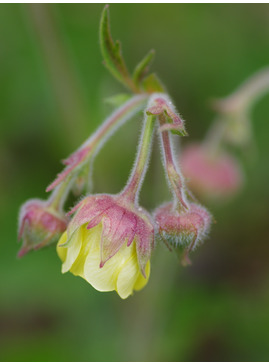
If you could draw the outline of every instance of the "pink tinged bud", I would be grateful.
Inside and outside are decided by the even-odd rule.
[[[209,198],[217,198],[226,197],[234,194],[242,187],[243,181],[243,175],[239,164],[232,156],[227,153],[221,152],[215,155],[210,155],[204,146],[198,144],[194,144],[186,147],[182,152],[180,160],[180,164],[184,175],[188,181],[189,188],[197,193],[205,196]]]
[[[67,226],[67,218],[48,205],[47,201],[36,199],[31,199],[21,206],[19,217],[19,230],[18,239],[23,241],[22,247],[17,256],[21,257],[33,249],[37,250],[52,243],[57,241],[62,233],[64,232]]]
[[[158,97],[154,96],[153,103],[153,105],[149,108],[146,111],[148,115],[165,115],[166,119],[168,122],[161,125],[160,129],[161,133],[163,131],[171,131],[176,134],[183,135],[181,136],[187,135],[187,133],[184,126],[184,122],[178,114],[177,114],[175,109],[173,105],[165,95],[161,95]]]
[[[211,216],[205,208],[197,204],[191,203],[188,211],[182,212],[174,211],[172,203],[168,203],[156,209],[155,218],[159,235],[169,247],[178,249],[183,252],[184,263],[190,263],[188,256],[188,253],[192,251],[201,244],[209,231],[211,223]]]
[[[67,232],[68,240],[62,247],[68,247],[72,242],[72,236],[82,225],[87,224],[87,229],[92,229],[101,223],[102,225],[102,232],[100,246],[101,255],[100,258],[100,268],[102,268],[108,260],[114,256],[121,248],[125,243],[128,247],[132,244],[136,244],[136,249],[139,267],[144,277],[146,265],[150,258],[154,242],[154,230],[153,223],[148,213],[143,209],[130,206],[118,196],[104,195],[96,195],[87,197],[78,204],[70,213],[77,212],[68,227]]]

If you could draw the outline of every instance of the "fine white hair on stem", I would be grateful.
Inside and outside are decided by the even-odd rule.
[[[128,101],[114,111],[93,134],[74,152],[65,161],[66,167],[58,176],[54,182],[50,184],[46,191],[52,190],[70,174],[77,175],[87,163],[93,160],[104,144],[120,126],[124,124],[128,120],[132,118],[135,114],[141,110],[148,96],[149,95],[144,94],[131,97]],[[81,153],[83,157],[80,157]]]
[[[148,116],[146,113],[147,108],[144,112],[144,117],[142,125],[143,125],[141,130],[138,144],[136,154],[135,160],[125,188],[124,187],[123,192],[127,191],[136,178],[139,180],[135,184],[135,192],[134,201],[135,205],[138,205],[139,195],[150,161],[150,157],[152,149],[152,142],[154,130],[155,126],[153,126],[149,139],[145,144],[145,139],[148,126],[148,123],[154,123],[154,119],[149,121],[149,118],[153,118],[153,116]],[[143,159],[143,163],[142,170],[138,172],[138,165],[140,161],[141,155],[140,155],[142,150],[145,145],[146,143],[146,155]]]
[[[179,177],[180,183],[181,181],[181,189],[182,197],[184,202],[188,207],[188,200],[185,193],[185,182],[184,177],[180,169],[179,163],[175,163],[175,157],[174,144],[169,132],[165,132],[168,133],[168,138],[170,143],[172,159],[175,170]],[[174,190],[168,175],[167,169],[167,165],[165,155],[164,142],[163,144],[162,132],[157,134],[159,134],[159,139],[161,154],[161,158],[165,173],[165,178],[166,176],[167,183],[173,196],[174,204],[175,208],[178,204],[178,199],[175,190]]]

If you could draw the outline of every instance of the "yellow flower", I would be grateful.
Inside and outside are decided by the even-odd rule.
[[[75,275],[80,276],[92,285],[97,291],[116,291],[123,300],[133,293],[133,291],[142,289],[148,281],[150,272],[150,264],[149,259],[146,264],[145,271],[146,279],[142,274],[140,269],[137,255],[135,238],[132,245],[128,246],[126,241],[115,254],[100,268],[101,255],[102,223],[90,229],[87,229],[87,223],[77,228],[70,238],[70,242],[65,246],[60,246],[66,243],[68,239],[67,232],[64,232],[57,245],[57,252],[63,263],[62,268],[62,273],[69,271]]]

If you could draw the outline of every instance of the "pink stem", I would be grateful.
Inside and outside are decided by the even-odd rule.
[[[188,205],[184,190],[184,180],[182,176],[178,166],[175,165],[171,143],[170,136],[168,131],[163,131],[161,134],[162,143],[164,154],[165,169],[166,169],[168,179],[170,183],[173,192],[178,200],[184,208],[188,209]],[[160,125],[165,124],[165,118],[164,114],[159,116]]]

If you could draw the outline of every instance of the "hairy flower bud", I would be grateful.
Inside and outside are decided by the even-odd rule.
[[[66,217],[61,214],[49,205],[48,201],[45,201],[37,199],[31,199],[21,206],[19,217],[19,229],[18,240],[23,239],[23,245],[17,256],[21,257],[33,249],[37,250],[58,240],[63,231],[65,231],[68,221]]]
[[[167,203],[158,208],[155,213],[155,219],[160,237],[164,240],[168,247],[179,249],[180,252],[183,252],[183,259],[185,264],[190,262],[188,258],[188,253],[193,250],[201,243],[202,243],[209,230],[211,222],[211,216],[205,208],[195,203],[191,203],[187,212],[181,212],[175,211],[172,203]]]
[[[86,196],[70,213],[77,212],[59,242],[57,248],[58,255],[63,262],[62,269],[63,274],[69,270],[75,275],[79,275],[89,282],[94,288],[100,291],[117,291],[121,298],[127,298],[133,291],[143,288],[149,277],[150,265],[149,261],[153,247],[154,231],[153,224],[150,217],[145,210],[131,206],[119,196],[104,195]]]
[[[204,146],[197,144],[193,144],[186,147],[183,151],[180,159],[180,163],[183,173],[187,179],[190,189],[196,193],[212,199],[217,198],[227,197],[236,193],[241,188],[243,181],[243,177],[240,166],[236,160],[230,155],[228,153],[220,152],[214,155],[210,155]]]

